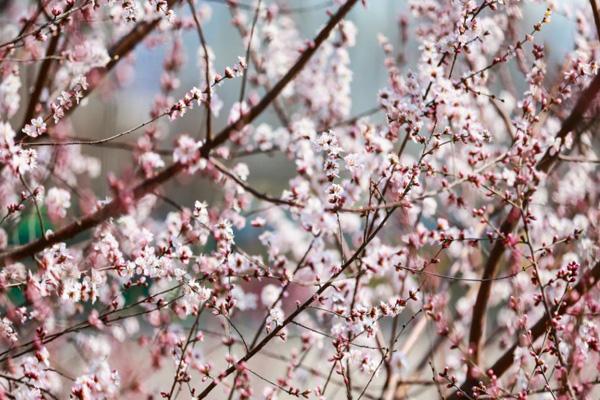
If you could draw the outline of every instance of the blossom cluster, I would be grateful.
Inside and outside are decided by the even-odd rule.
[[[36,3],[7,1],[0,11],[0,117],[0,399],[248,398],[383,398],[545,398],[564,399],[597,398],[600,393],[600,183],[598,121],[600,106],[600,17],[597,0],[576,2],[501,0],[408,0],[400,16],[384,15],[398,35],[358,31],[359,21],[384,7],[376,1],[340,0],[310,5],[272,0],[207,2],[195,0],[48,0]],[[135,115],[128,94],[144,66],[135,59],[142,52],[154,54],[162,68],[143,120],[121,132],[103,121],[102,136],[90,137],[99,104],[113,101],[123,113]],[[371,71],[383,71],[385,80],[367,112],[356,112],[353,59],[374,53],[384,60]],[[242,51],[234,60],[223,58],[207,28],[220,24],[239,34]],[[568,46],[556,46],[543,35],[568,28]],[[309,13],[322,21],[316,32],[307,33],[301,18]],[[286,180],[276,182],[277,168],[286,169]]]

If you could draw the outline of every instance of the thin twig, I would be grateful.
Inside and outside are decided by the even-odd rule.
[[[260,11],[262,0],[258,0],[251,27],[250,33],[248,38],[248,42],[246,50],[245,59],[247,66],[245,70],[244,68],[242,79],[239,100],[240,108],[245,96],[245,91],[248,75],[250,64],[250,56],[254,34]]]

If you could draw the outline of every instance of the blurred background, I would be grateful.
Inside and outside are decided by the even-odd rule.
[[[405,72],[414,68],[419,57],[419,49],[412,33],[418,24],[410,14],[408,0],[372,0],[367,2],[367,7],[357,6],[350,13],[349,19],[356,25],[358,33],[355,46],[350,49],[352,76],[352,116],[357,115],[377,106],[377,93],[387,84],[387,74],[383,64],[384,56],[377,39],[378,34],[383,34],[395,46],[395,50],[404,54],[401,70]],[[142,45],[135,50],[133,69],[127,88],[107,97],[95,92],[87,106],[81,108],[74,114],[76,136],[91,138],[102,138],[130,128],[148,119],[151,106],[155,96],[160,90],[160,79],[165,52],[169,50],[171,41],[167,40],[165,44],[149,49]],[[210,19],[203,27],[207,42],[215,54],[215,69],[219,72],[234,64],[238,56],[244,56],[246,50],[237,30],[231,23],[231,15],[224,0],[203,1],[213,11]],[[261,188],[273,190],[269,193],[278,193],[287,180],[294,172],[293,165],[275,155],[259,155],[245,158],[251,169],[250,182]],[[298,9],[286,15],[292,17],[305,39],[311,39],[327,19],[326,11],[331,2],[320,0],[301,0],[284,2],[279,0],[280,9]],[[574,25],[559,13],[554,13],[551,25],[537,36],[537,40],[543,40],[547,45],[551,62],[561,63],[566,52],[572,48]],[[198,64],[199,44],[196,31],[192,29],[183,34],[186,62],[180,74],[181,85],[175,94],[182,94],[200,82],[201,74]],[[117,170],[128,165],[130,160],[128,155],[112,149],[87,146],[83,151],[100,159],[103,172]],[[224,127],[232,104],[238,100],[241,79],[227,81],[216,89],[224,104],[221,112],[215,120],[215,131]],[[204,118],[202,110],[196,109],[173,123],[165,120],[158,123],[168,126],[171,137],[182,132],[197,133],[202,125]],[[543,14],[546,6],[535,1],[527,1],[525,6],[526,16],[522,22],[522,34],[529,31],[533,23],[537,22]],[[196,183],[193,187],[186,187],[176,193],[180,198],[202,198],[206,189]],[[401,32],[399,20],[402,16],[408,19],[408,41],[406,47],[399,46]],[[276,129],[280,124],[270,109],[260,117],[256,122],[268,122]],[[251,21],[253,4],[248,0],[247,20]],[[263,88],[251,88],[249,94],[255,92],[261,97],[264,93]],[[132,143],[143,131],[139,131],[126,138]],[[102,179],[98,179],[98,190],[105,190],[106,185]],[[515,76],[516,82],[523,84],[523,77]],[[180,8],[176,13],[188,13],[187,8]],[[378,121],[383,120],[380,114],[371,117]],[[264,0],[263,5],[273,4],[273,0]],[[268,163],[264,162],[264,157],[271,157]],[[573,5],[582,0],[572,0]]]

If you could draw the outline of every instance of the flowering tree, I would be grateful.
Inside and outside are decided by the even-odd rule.
[[[317,4],[227,0],[211,5],[201,0],[11,0],[1,2],[0,41],[0,399],[235,398],[395,399],[412,398],[597,398],[600,379],[600,288],[600,177],[595,135],[600,83],[598,72],[600,17],[595,0],[574,2],[502,0],[407,0],[410,11],[397,20],[398,41],[379,36],[378,45],[359,54],[384,53],[387,78],[370,111],[353,116],[349,49],[355,46],[356,29],[347,13],[378,7],[378,1],[339,0]],[[135,69],[135,49],[145,46],[151,51],[166,47],[160,86],[146,120],[129,129],[93,139],[81,137],[72,114],[95,106],[87,98],[95,92],[115,99],[124,94]],[[227,8],[246,52],[219,71],[203,30],[210,21],[210,6]],[[251,183],[252,172],[243,158],[260,156],[267,163],[275,152],[287,158],[295,171],[282,193],[264,192]],[[575,32],[569,52],[556,63],[538,35],[553,28],[552,17],[567,20]],[[196,87],[181,88],[180,77],[186,60],[182,37],[187,32],[195,35],[199,68]],[[169,188],[206,181],[215,193],[210,202],[176,197]],[[130,167],[102,169],[89,150],[124,153]],[[313,38],[305,38],[295,16],[309,9],[322,17],[322,25]],[[191,118],[197,121],[197,133],[181,133],[171,121]],[[221,92],[229,85],[241,89],[234,105],[223,101]],[[258,246],[246,249],[236,238],[243,233],[256,238]],[[418,43],[418,58],[410,61],[405,52],[409,41]],[[24,223],[37,231],[22,239]],[[214,118],[221,112],[228,116],[224,125]]]

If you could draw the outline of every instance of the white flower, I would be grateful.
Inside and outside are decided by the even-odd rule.
[[[74,302],[78,302],[81,298],[81,289],[82,285],[78,280],[74,279],[67,279],[62,281],[63,288],[61,298],[68,301]]]
[[[238,176],[242,181],[246,181],[249,174],[249,169],[247,165],[243,163],[240,163],[235,166],[233,170],[234,174]]]
[[[315,140],[315,144],[319,147],[331,157],[337,156],[342,150],[338,143],[338,139],[333,131],[329,130],[329,131],[324,132]]]
[[[444,231],[449,229],[449,225],[447,220],[442,218],[438,218],[437,221],[437,229],[441,231]]]
[[[265,226],[266,222],[266,221],[264,218],[260,217],[255,217],[251,222],[251,226],[258,228],[261,227]]]
[[[269,315],[266,322],[266,326],[267,332],[271,331],[274,327],[282,325],[284,320],[284,314],[280,307],[275,307],[270,310]]]
[[[67,209],[71,206],[70,197],[70,193],[63,189],[54,187],[49,189],[46,197],[45,203],[47,207],[49,216],[53,220],[59,220],[66,217]]]
[[[82,42],[74,47],[74,49],[70,51],[71,58],[69,66],[73,74],[82,76],[95,67],[104,67],[111,59],[105,46],[99,38],[92,38]]]
[[[199,170],[206,168],[207,164],[207,160],[201,156],[199,149],[203,146],[201,141],[196,142],[194,139],[187,135],[182,135],[177,139],[176,147],[173,153],[173,159],[176,163],[180,163],[186,165],[189,173],[193,173]]]
[[[344,159],[345,165],[347,170],[351,172],[354,177],[360,177],[365,171],[365,156],[361,154],[352,153],[347,155]]]
[[[0,125],[0,146],[5,147],[12,148],[14,145],[14,139],[15,133],[10,124],[6,122],[1,122]]]
[[[32,170],[36,168],[37,162],[37,152],[32,149],[22,149],[21,146],[16,146],[10,154],[8,162],[12,170],[16,175],[23,174]]]
[[[146,152],[142,154],[139,158],[139,163],[141,164],[142,168],[147,176],[151,176],[155,171],[165,166],[164,162],[159,154],[149,151],[151,152]]]
[[[513,171],[509,169],[504,169],[502,176],[503,179],[506,180],[508,186],[510,187],[514,186],[516,180],[517,174]]]
[[[249,108],[246,102],[242,102],[242,103],[237,102],[232,105],[228,119],[228,123],[231,124],[237,122],[244,115],[248,112]]]
[[[194,139],[187,135],[181,135],[177,141],[177,145],[174,151],[173,156],[174,161],[183,164],[188,164],[194,161],[199,155],[198,148],[199,150],[199,145]]]
[[[209,219],[207,207],[207,203],[205,202],[195,201],[193,213],[194,218],[201,224],[205,226],[209,224]]]
[[[349,47],[353,47],[356,43],[357,29],[353,22],[349,21],[351,20],[342,21],[344,22],[340,24],[340,29],[343,33],[346,44]]]
[[[5,317],[0,320],[0,336],[8,340],[13,343],[16,343],[18,340],[18,338],[13,326],[12,322],[7,318]]]
[[[327,193],[328,195],[327,199],[328,203],[335,206],[339,206],[341,202],[342,199],[343,189],[341,185],[335,183],[330,185],[327,189]]]
[[[315,197],[309,199],[306,205],[302,210],[300,216],[303,227],[314,235],[316,235],[322,232],[334,232],[337,228],[337,221],[334,215],[326,211],[325,210],[322,203]]]
[[[46,125],[44,121],[40,116],[36,118],[31,120],[29,124],[25,125],[25,126],[22,130],[25,134],[29,136],[34,138],[39,136],[45,132],[46,132]]]
[[[268,284],[262,289],[261,296],[261,300],[262,304],[266,307],[270,307],[276,302],[279,297],[280,293],[280,289],[276,286],[272,284]]]
[[[35,387],[25,386],[27,385],[22,385],[12,393],[12,394],[16,400],[35,400],[43,398],[42,393],[39,388]]]
[[[435,199],[428,197],[423,200],[422,209],[423,216],[428,217],[429,217],[433,216],[436,212],[437,207],[437,203]]]
[[[6,119],[11,118],[17,111],[20,105],[20,95],[21,81],[19,76],[11,72],[0,84],[0,114],[3,114]]]
[[[201,92],[201,90],[196,87],[193,87],[187,94],[186,96],[190,101],[195,100],[199,106],[200,105],[201,105],[204,100],[205,102],[206,96],[205,94]]]
[[[208,300],[212,294],[212,290],[211,289],[201,285],[194,280],[190,280],[184,287],[184,300],[188,305],[193,306],[198,306]],[[191,311],[191,308],[188,310]]]

